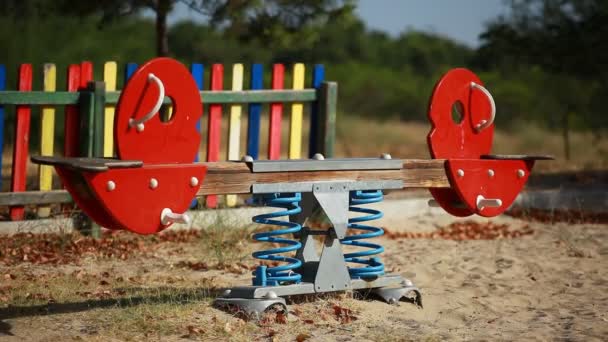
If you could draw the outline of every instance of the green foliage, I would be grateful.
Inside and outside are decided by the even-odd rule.
[[[528,91],[516,91],[515,83],[511,85],[511,91],[517,92],[505,98],[527,101],[526,94],[532,94],[533,103],[519,104],[510,101],[513,108],[520,106],[530,111],[532,119],[546,122],[549,127],[563,126],[566,131],[570,128],[581,129],[590,129],[599,135],[605,134],[608,129],[608,120],[605,115],[601,98],[608,93],[608,41],[606,37],[608,33],[608,3],[604,0],[511,0],[511,14],[507,17],[502,17],[489,24],[487,30],[481,36],[483,43],[475,56],[475,65],[488,70],[501,70],[502,75],[509,74],[517,75],[520,84],[517,88]],[[507,86],[501,78],[501,84],[496,86],[503,88]]]
[[[181,0],[209,19],[209,24],[179,22],[167,30],[169,54],[185,63],[264,63],[268,71],[271,63],[326,63],[328,79],[339,82],[339,109],[343,115],[367,116],[379,119],[425,120],[428,98],[437,79],[446,71],[455,67],[467,67],[478,72],[494,96],[498,106],[497,123],[503,128],[517,128],[530,121],[551,129],[561,127],[565,113],[571,116],[570,126],[575,129],[593,129],[600,134],[608,128],[608,118],[603,114],[603,100],[608,94],[606,64],[606,26],[600,22],[606,18],[606,5],[601,1],[516,0],[512,17],[496,19],[482,36],[484,44],[477,51],[446,38],[425,32],[405,31],[396,37],[368,29],[354,11],[354,0],[320,0],[306,1],[268,0]],[[41,89],[42,63],[52,62],[58,65],[58,89],[65,89],[65,71],[68,64],[88,60],[95,62],[95,78],[102,79],[102,62],[115,59],[121,66],[128,62],[142,62],[156,56],[158,21],[143,19],[137,15],[139,8],[151,8],[156,2],[140,0],[118,1],[114,0],[82,1],[58,0],[8,0],[0,3],[0,44],[4,52],[1,62],[9,69],[8,88],[15,88],[17,64],[27,62],[35,65],[34,89]],[[178,0],[163,0],[169,12]],[[228,83],[230,70],[227,65],[226,70]],[[267,73],[265,81],[267,87],[270,81]]]

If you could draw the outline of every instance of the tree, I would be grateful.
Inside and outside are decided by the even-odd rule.
[[[118,18],[137,14],[145,8],[154,11],[156,15],[156,43],[158,56],[165,56],[169,54],[169,49],[167,27],[167,17],[178,2],[186,5],[192,10],[209,19],[210,23],[244,40],[259,39],[266,43],[282,37],[292,37],[294,33],[310,25],[320,25],[332,15],[353,9],[352,0],[257,0],[253,1],[245,0],[99,0],[93,1],[71,0],[58,0],[59,8],[66,13],[81,15],[101,14],[101,25]]]
[[[548,84],[543,90],[553,92],[553,96],[561,101],[561,118],[564,140],[564,154],[569,157],[569,133],[572,114],[582,115],[588,126],[598,135],[608,127],[608,121],[600,108],[593,105],[592,99],[601,94],[605,94],[608,87],[608,40],[604,37],[608,36],[608,2],[604,0],[510,0],[510,15],[501,17],[488,25],[486,31],[481,35],[482,43],[477,55],[477,63],[489,68],[505,68],[514,70],[536,66],[550,73],[555,81]]]

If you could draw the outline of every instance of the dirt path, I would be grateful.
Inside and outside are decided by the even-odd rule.
[[[248,232],[236,233],[216,232],[208,236],[183,240],[139,243],[140,250],[132,255],[111,257],[85,253],[81,261],[58,265],[39,265],[21,261],[12,265],[0,264],[0,341],[111,340],[272,340],[279,341],[308,340],[312,341],[411,340],[552,340],[602,341],[608,337],[608,230],[606,225],[578,225],[529,223],[512,219],[500,219],[496,221],[517,230],[527,225],[532,234],[510,239],[456,241],[441,239],[381,238],[386,250],[383,256],[388,270],[413,280],[423,291],[424,309],[419,309],[407,302],[395,307],[380,302],[353,298],[352,293],[301,299],[290,305],[289,316],[270,315],[261,321],[246,321],[212,307],[212,298],[225,286],[248,284],[254,262],[248,257],[253,245],[244,240]],[[408,231],[432,233],[438,229],[432,224],[446,224],[450,222],[420,217],[386,227],[393,233]]]

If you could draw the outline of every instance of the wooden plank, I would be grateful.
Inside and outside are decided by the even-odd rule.
[[[123,90],[128,81],[131,77],[133,73],[137,70],[139,64],[131,62],[126,64],[124,72],[125,72],[124,75]],[[117,103],[115,102],[109,102],[112,103]]]
[[[238,104],[232,104],[230,107],[229,130],[229,134],[227,156],[227,160],[240,160],[240,141],[241,123],[242,105]],[[232,77],[232,91],[242,91],[243,87],[243,81],[244,69],[243,64],[233,64]],[[234,207],[237,203],[237,196],[230,194],[226,196],[226,205],[229,207]]]
[[[5,117],[4,106],[0,104],[0,154],[2,154],[4,146],[4,137]],[[6,69],[4,65],[0,64],[0,92],[5,90],[6,86]],[[0,192],[2,188],[2,177],[0,177]],[[0,158],[0,170],[2,170],[2,159],[4,158]]]
[[[104,139],[105,135],[104,128],[105,95],[105,82],[97,81],[90,83],[93,87],[92,89],[94,101],[93,124],[93,135],[92,139],[93,143],[93,152],[92,156],[97,157],[103,157],[104,151]]]
[[[81,63],[80,73],[81,71],[80,80],[80,90],[83,90],[87,88],[89,82],[93,80],[93,66],[92,62],[88,61],[85,61]]]
[[[12,177],[11,192],[21,192],[26,190],[27,167],[28,157],[31,111],[31,107],[22,105],[17,107],[16,112],[16,116],[13,152]],[[19,69],[18,90],[24,92],[31,91],[32,87],[32,64],[22,64]],[[11,220],[23,220],[25,211],[23,206],[14,206],[9,209],[9,213]]]
[[[85,61],[80,64],[80,74],[78,90],[82,91],[87,90],[89,91],[81,94],[81,101],[79,107],[79,120],[78,124],[79,136],[79,156],[86,157],[92,157],[94,149],[93,137],[94,135],[94,125],[95,105],[94,101],[93,88],[88,89],[89,85],[93,78],[93,65],[90,61]]]
[[[318,135],[318,150],[327,158],[333,157],[335,145],[335,135],[337,111],[337,83],[333,82],[323,82],[321,87],[320,96],[318,103],[318,111],[319,116],[316,130]]]
[[[199,63],[193,63],[191,66],[191,74],[196,84],[199,91],[204,89],[204,65]],[[196,122],[196,130],[201,134],[201,124],[202,118]],[[197,151],[194,161],[197,162],[200,160],[199,152]],[[202,102],[201,105],[202,107]]]
[[[114,157],[114,137],[113,135],[114,127],[115,105],[106,105],[104,113],[104,138],[103,157]],[[104,74],[103,78],[106,86],[106,91],[116,91],[117,87],[117,63],[114,61],[109,61],[104,64]]]
[[[78,106],[70,105],[65,107],[64,136],[64,156],[69,157],[74,157],[78,156],[79,152],[78,140],[79,134],[79,115]],[[73,95],[81,96],[79,95],[81,94],[75,93],[78,89],[80,84],[80,65],[73,64],[68,67],[67,78],[67,92],[74,92]]]
[[[200,91],[201,99],[206,104],[245,104],[254,103],[252,104],[279,102],[287,103],[296,102],[314,102],[317,98],[317,92],[313,89],[306,89],[297,91],[291,90],[250,90],[234,91],[230,90],[218,91]],[[107,92],[106,97],[107,103],[116,104],[120,95],[120,92]],[[19,99],[12,95],[9,97],[0,93],[0,104],[12,104]],[[36,97],[31,97],[31,103],[38,104],[42,101]],[[169,99],[166,97],[164,103],[169,103]]]
[[[292,103],[290,124],[289,143],[289,159],[301,159],[301,149],[303,112],[303,103]],[[293,73],[293,90],[300,90],[304,89],[304,81],[305,69],[304,64],[300,63],[294,64]]]
[[[48,106],[42,107],[41,120],[41,129],[40,150],[41,156],[52,156],[54,151],[55,110],[55,108]],[[56,68],[55,64],[48,63],[44,64],[43,75],[43,87],[44,91],[52,92],[56,91]],[[42,191],[46,191],[51,190],[52,186],[53,172],[52,166],[40,165],[39,170],[39,189]],[[50,207],[39,207],[37,211],[39,217],[48,217],[50,214]]]
[[[204,88],[204,68],[203,64],[197,63],[193,63],[191,66],[190,71],[193,78],[199,91]],[[201,134],[201,125],[202,117],[196,122],[195,126],[198,133]],[[200,159],[200,143],[198,148],[194,157],[194,162],[198,162]],[[197,208],[199,203],[198,199],[194,198],[189,208]],[[201,107],[203,106],[201,102]]]
[[[78,141],[80,121],[80,114],[77,106],[65,106],[65,113],[64,136],[64,156],[69,157],[74,157],[78,156]],[[76,92],[80,86],[80,65],[76,64],[73,64],[68,67],[67,83],[67,88],[68,92],[74,92],[74,95],[81,96]]]
[[[226,193],[250,193],[252,185],[258,183],[272,183],[303,182],[341,180],[366,181],[377,180],[403,180],[405,188],[449,187],[449,182],[445,173],[444,160],[437,159],[427,160],[418,160],[412,159],[403,161],[403,170],[376,170],[354,171],[320,171],[252,173],[246,163],[237,163],[223,162],[206,164],[208,168],[206,177],[197,195],[219,194]]]
[[[280,159],[281,147],[281,130],[282,120],[283,104],[279,102],[273,102],[270,106],[269,133],[268,144],[268,159],[273,160]],[[284,88],[284,65],[280,64],[274,64],[273,66],[271,86],[273,90],[279,90]]]
[[[315,89],[305,89],[300,91],[288,90],[267,90],[219,91],[215,92],[207,91],[200,91],[201,99],[207,104],[242,104],[255,103],[253,104],[279,102],[285,103],[298,102],[312,102],[318,99]],[[80,99],[80,94],[71,92],[59,91],[53,93],[49,93],[42,91],[35,91],[24,93],[17,91],[2,91],[0,94],[0,105],[73,105],[78,103]],[[120,95],[120,91],[108,91],[106,94],[106,103],[116,105]],[[167,97],[163,103],[170,103]]]
[[[318,110],[319,106],[318,102],[310,106],[310,122],[309,145],[309,158],[312,158],[315,153],[321,153],[318,147],[318,134],[317,130],[318,126]],[[318,92],[320,92],[321,85],[325,78],[325,70],[323,64],[316,64],[313,69],[312,82],[312,87]]]
[[[79,93],[74,93],[61,91],[52,93],[41,91],[34,91],[26,93],[18,91],[2,91],[0,94],[0,105],[70,105],[77,104],[79,100]]]
[[[197,195],[240,193],[250,193],[252,184],[263,183],[297,182],[310,181],[351,180],[363,181],[400,179],[404,181],[404,188],[444,188],[449,187],[449,182],[445,172],[445,160],[441,159],[422,160],[406,159],[403,163],[403,169],[399,170],[334,171],[298,172],[251,173],[249,167],[244,163],[224,162],[200,163],[208,167],[207,175]],[[0,193],[0,206],[6,206],[39,204],[66,203],[72,202],[71,196],[64,190],[53,190],[51,191],[30,191],[14,193]]]
[[[219,104],[213,104],[209,106],[208,130],[207,137],[208,137],[207,144],[207,162],[219,161],[219,157],[221,137],[221,126],[222,106]],[[219,90],[223,89],[223,64],[213,64],[211,72],[211,81],[210,90]],[[206,206],[209,208],[217,208],[217,196],[208,196],[206,199]]]
[[[258,160],[259,154],[260,121],[261,119],[261,101],[256,101],[248,105],[248,120],[247,143],[247,154],[253,158]],[[263,88],[263,68],[261,64],[253,64],[252,66],[250,78],[250,88],[253,90],[259,90]]]
[[[69,203],[73,202],[71,195],[65,190],[52,190],[48,191],[36,191],[14,192],[6,192],[0,193],[0,206],[13,206],[20,205],[18,206],[31,205],[45,205],[52,204]]]

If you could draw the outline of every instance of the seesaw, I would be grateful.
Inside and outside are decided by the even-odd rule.
[[[382,190],[409,188],[429,188],[434,200],[429,204],[438,205],[454,216],[480,215],[490,217],[504,213],[524,187],[536,160],[551,159],[546,156],[505,156],[491,154],[496,108],[493,98],[476,75],[465,69],[453,69],[443,76],[434,88],[427,112],[432,127],[427,139],[433,160],[395,159],[385,153],[380,158],[357,158],[325,159],[318,153],[312,160],[254,160],[247,156],[240,161],[193,163],[201,138],[195,127],[202,114],[202,105],[197,87],[186,67],[171,58],[156,58],[141,66],[126,85],[117,104],[114,130],[118,159],[84,158],[32,157],[33,162],[54,166],[64,185],[80,208],[97,223],[106,228],[127,230],[140,234],[152,234],[162,231],[176,222],[188,223],[190,219],[186,212],[195,196],[215,194],[253,194],[258,201],[280,210],[252,217],[254,222],[278,228],[254,235],[253,239],[280,246],[254,252],[252,256],[262,261],[253,274],[253,285],[228,289],[215,303],[221,306],[235,306],[249,313],[260,313],[270,307],[287,309],[284,297],[347,290],[368,291],[391,304],[406,299],[422,306],[420,290],[399,275],[388,275],[379,256],[385,249],[380,245],[366,240],[383,235],[382,228],[371,226],[369,222],[382,217],[382,212],[364,206],[384,200]],[[315,206],[321,207],[331,224],[330,229],[314,229],[305,225]],[[174,106],[171,120],[163,123],[157,116],[165,97],[171,97]],[[463,115],[458,123],[452,119],[452,108],[455,104]],[[356,247],[353,252],[343,253],[342,246]],[[349,218],[350,211],[361,215]],[[315,235],[323,241],[318,247]]]

